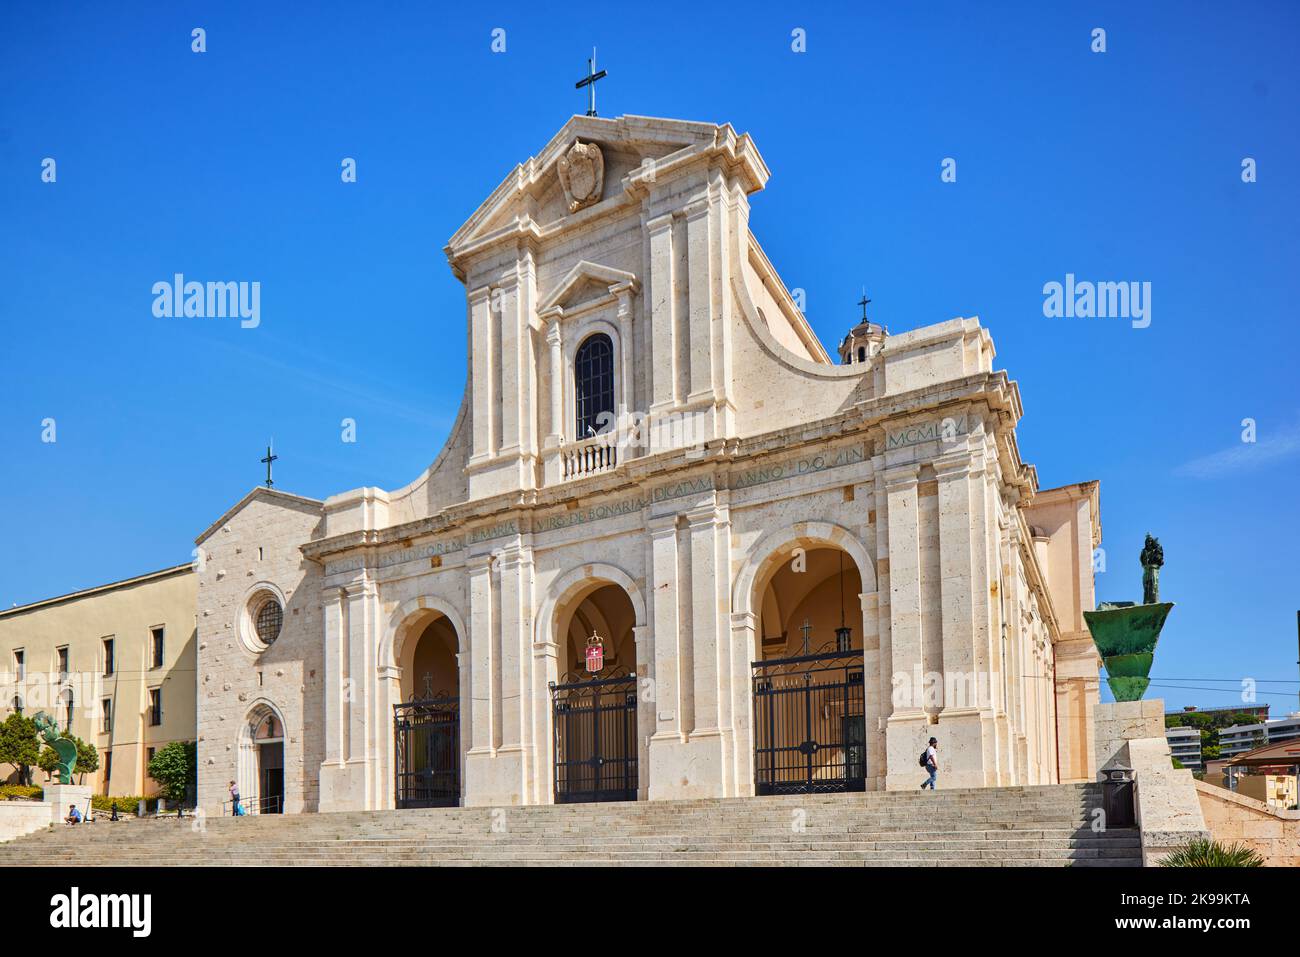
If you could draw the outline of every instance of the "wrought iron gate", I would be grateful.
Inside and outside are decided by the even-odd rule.
[[[865,791],[866,757],[862,652],[850,650],[752,662],[754,708],[755,780],[757,795]]]
[[[637,698],[635,676],[551,684],[554,732],[555,803],[569,803],[636,800],[638,784]]]
[[[459,699],[454,697],[441,696],[395,705],[396,807],[403,808],[440,807],[456,806],[460,801]]]

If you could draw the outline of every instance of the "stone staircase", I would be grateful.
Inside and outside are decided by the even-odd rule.
[[[133,866],[138,865],[413,865],[580,865],[1084,866],[1141,866],[1140,839],[1136,829],[1090,830],[1091,812],[1102,800],[1097,784],[1009,788],[497,808],[463,808],[228,818],[186,819],[139,820],[53,828],[0,845],[0,867],[27,865]]]

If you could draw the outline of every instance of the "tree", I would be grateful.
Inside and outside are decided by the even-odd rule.
[[[18,769],[19,784],[31,785],[31,768],[38,763],[39,749],[36,729],[34,721],[15,712],[0,724],[0,762],[12,765]]]
[[[98,770],[100,765],[99,754],[97,747],[72,735],[67,735],[73,740],[77,747],[77,758],[73,772],[79,775],[78,783],[84,783],[84,774],[93,773]]]
[[[184,802],[195,785],[197,774],[197,758],[196,743],[176,741],[170,743],[157,751],[147,768],[149,776],[160,784],[165,798],[170,802]]]
[[[73,768],[73,773],[80,776],[77,783],[84,783],[84,775],[99,770],[99,754],[97,748],[74,735],[63,734],[77,746],[77,758]],[[59,757],[50,745],[45,745],[40,751],[37,766],[48,775],[53,775],[59,767]]]

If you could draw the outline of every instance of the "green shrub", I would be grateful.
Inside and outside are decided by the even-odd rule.
[[[135,816],[139,801],[144,800],[146,804],[146,813],[153,813],[157,811],[158,796],[128,795],[113,796],[96,794],[92,796],[92,806],[97,812],[111,813],[112,805],[116,802],[119,815]]]
[[[1265,864],[1262,855],[1244,843],[1226,845],[1213,840],[1197,839],[1177,849],[1159,862],[1164,867],[1261,867]]]
[[[0,800],[31,800],[40,801],[43,797],[43,790],[40,786],[28,785],[16,785],[0,785]]]

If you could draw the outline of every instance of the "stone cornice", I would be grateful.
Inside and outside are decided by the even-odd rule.
[[[670,477],[678,480],[713,475],[715,488],[727,488],[731,473],[776,455],[795,456],[813,446],[824,449],[830,442],[848,449],[854,441],[867,443],[866,456],[869,460],[892,421],[912,419],[980,401],[991,410],[1009,407],[1008,381],[1004,372],[978,373],[939,385],[865,401],[834,417],[744,438],[717,439],[706,444],[702,450],[681,448],[628,459],[610,472],[545,488],[512,492],[450,506],[434,516],[381,529],[357,531],[301,545],[303,555],[316,563],[354,550],[375,553],[393,546],[410,547],[415,542],[455,530],[470,531],[512,519],[519,520],[521,532],[527,530],[527,514],[597,496],[651,491],[657,482]]]

